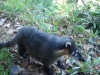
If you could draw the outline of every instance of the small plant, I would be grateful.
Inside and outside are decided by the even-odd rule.
[[[79,25],[78,27],[77,25],[73,31],[73,35],[75,35],[76,33],[76,35],[80,34],[84,34],[85,29],[84,26]]]
[[[69,75],[76,75],[80,73],[83,75],[83,74],[88,75],[100,75],[100,68],[97,66],[100,65],[100,57],[96,58],[95,57],[92,61],[90,56],[89,55],[86,61],[86,62],[81,63],[83,64],[77,64],[80,66],[76,66],[72,68],[69,70],[67,71],[71,74]]]
[[[82,66],[80,66],[82,72],[92,75],[92,74],[99,75],[100,73],[100,69],[95,67],[99,67],[96,65],[100,65],[100,57],[96,58],[95,57],[92,61],[90,56],[89,55],[85,63],[84,62]]]

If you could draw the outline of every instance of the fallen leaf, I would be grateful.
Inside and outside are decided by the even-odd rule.
[[[10,27],[10,23],[6,24],[4,24],[5,29],[6,28],[9,28]]]
[[[5,17],[4,19],[0,19],[0,26],[3,25],[6,19]]]
[[[36,60],[35,59],[35,58],[30,57],[30,63],[35,63],[37,65],[41,66],[44,65],[40,62]]]
[[[15,31],[16,30],[10,29],[5,33],[9,34],[13,34]]]
[[[94,46],[90,44],[86,45],[88,44],[83,44],[83,48],[86,50],[88,50],[92,48],[94,48]]]
[[[96,43],[96,40],[93,38],[89,38],[89,42],[93,45],[97,44]]]
[[[61,72],[60,69],[61,68],[59,68],[54,64],[52,64],[51,69],[52,69],[54,73],[60,73]]]
[[[90,34],[91,32],[91,30],[87,29],[85,29],[86,34]]]
[[[13,49],[9,51],[13,53],[18,53],[18,51],[14,49]]]
[[[97,65],[93,68],[96,70],[100,70],[100,65]]]
[[[16,30],[18,30],[24,26],[19,26],[21,27],[16,28]]]
[[[96,53],[99,58],[100,56],[100,52],[97,51]]]
[[[81,34],[79,34],[78,37],[80,38],[85,37]]]
[[[18,22],[13,26],[17,27],[21,27],[22,25]]]
[[[66,62],[66,64],[69,64],[71,62],[70,59],[67,59]]]

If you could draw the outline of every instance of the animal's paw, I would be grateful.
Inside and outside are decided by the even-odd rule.
[[[51,75],[53,75],[53,70],[52,72],[51,68],[45,68],[46,74]]]
[[[25,59],[29,58],[29,54],[25,53],[24,53],[22,57]]]
[[[58,60],[57,63],[58,63],[57,66],[62,69],[66,69],[65,64],[60,60]]]
[[[3,44],[1,42],[0,44],[0,49],[4,48],[3,47]]]
[[[62,64],[58,64],[58,67],[62,69],[66,69],[65,65],[61,63]]]

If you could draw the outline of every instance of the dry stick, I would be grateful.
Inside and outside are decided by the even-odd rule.
[[[94,20],[89,10],[88,9],[88,8],[83,0],[81,0],[84,5],[85,6],[88,13],[92,21],[94,22]]]

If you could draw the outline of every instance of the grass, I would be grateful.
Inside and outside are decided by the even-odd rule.
[[[49,32],[50,31],[51,33],[50,28],[51,30],[50,26],[48,26],[50,25],[52,21],[50,20],[52,19],[56,19],[52,16],[57,12],[53,11],[57,9],[56,8],[52,6],[50,6],[51,4],[47,7],[45,7],[43,2],[36,2],[34,3],[32,0],[27,1],[25,0],[20,0],[22,1],[18,0],[14,0],[16,1],[12,0],[14,1],[8,0],[5,2],[4,3],[4,12],[9,12],[7,13],[6,13],[9,18],[10,16],[10,18],[17,15],[23,23],[33,26],[38,27],[38,28],[43,30],[47,32]],[[55,27],[53,30],[56,29]],[[36,3],[38,4],[36,5],[35,3]],[[47,31],[48,28],[49,31]],[[49,23],[49,25],[47,24]]]
[[[13,53],[12,55],[9,51],[9,49],[7,49],[3,48],[0,52],[0,75],[6,75],[10,74],[11,68],[11,66],[12,62],[11,62],[13,58]]]

